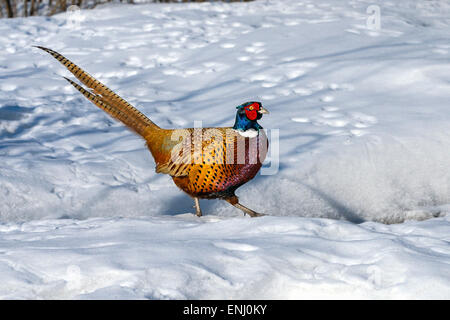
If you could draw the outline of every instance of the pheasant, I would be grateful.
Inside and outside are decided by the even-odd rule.
[[[261,167],[266,155],[268,146],[268,140],[264,131],[257,121],[261,119],[263,114],[269,113],[260,102],[254,101],[247,102],[237,106],[235,122],[234,127],[173,129],[162,129],[142,113],[103,84],[62,55],[50,49],[40,46],[35,46],[50,54],[68,69],[86,88],[68,78],[64,77],[67,81],[89,100],[112,117],[120,121],[144,139],[148,148],[156,163],[156,172],[170,175],[176,185],[195,200],[196,216],[203,216],[198,199],[222,199],[253,217],[262,215],[240,204],[235,192],[237,188],[254,178]]]

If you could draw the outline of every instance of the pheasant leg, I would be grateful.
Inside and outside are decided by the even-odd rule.
[[[264,216],[264,214],[258,213],[240,204],[237,197],[236,196],[225,200],[237,208],[243,211],[245,216],[245,214],[249,214],[251,217],[255,217]]]
[[[202,212],[200,207],[199,200],[198,198],[194,198],[196,211],[196,215],[199,217],[203,216],[202,215]]]

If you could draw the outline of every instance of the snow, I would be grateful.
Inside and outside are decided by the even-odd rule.
[[[352,298],[375,299],[450,299],[450,170],[450,140],[448,103],[450,96],[449,4],[444,1],[383,1],[380,5],[381,29],[370,29],[367,24],[369,1],[288,1],[262,0],[243,3],[218,3],[110,5],[80,12],[82,19],[75,21],[65,15],[0,20],[0,278],[0,298],[19,299],[205,299]],[[192,127],[201,120],[203,126],[229,126],[234,122],[235,107],[246,101],[259,101],[271,112],[260,121],[271,140],[268,159],[260,175],[237,191],[242,204],[269,216],[251,219],[223,201],[200,201],[205,217],[195,218],[192,200],[176,188],[168,176],[155,174],[153,161],[142,140],[89,103],[60,76],[71,76],[56,60],[31,45],[47,46],[67,56],[129,101],[162,127]]]

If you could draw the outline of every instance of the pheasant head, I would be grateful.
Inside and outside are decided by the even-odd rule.
[[[261,102],[251,101],[238,106],[237,109],[235,124],[234,123],[233,129],[238,131],[242,135],[249,135],[253,136],[258,134],[259,130],[263,128],[257,121],[261,119],[263,114],[268,114],[269,112],[267,109],[263,108]]]

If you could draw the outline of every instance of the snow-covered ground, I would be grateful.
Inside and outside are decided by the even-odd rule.
[[[152,299],[265,298],[450,298],[450,107],[450,4],[445,1],[379,1],[381,28],[372,28],[373,1],[258,1],[245,3],[112,5],[80,13],[81,21],[65,15],[0,20],[0,298],[148,298]],[[232,126],[237,105],[249,100],[259,100],[271,113],[260,121],[273,139],[271,145],[279,145],[279,167],[275,174],[259,176],[236,192],[244,205],[270,215],[252,220],[223,201],[201,201],[205,217],[195,218],[192,200],[175,187],[168,176],[155,174],[153,161],[142,140],[89,103],[60,76],[69,74],[57,61],[31,45],[42,45],[60,52],[98,78],[163,127],[192,127],[197,120],[205,126]],[[263,168],[267,173],[276,168],[276,148]]]

